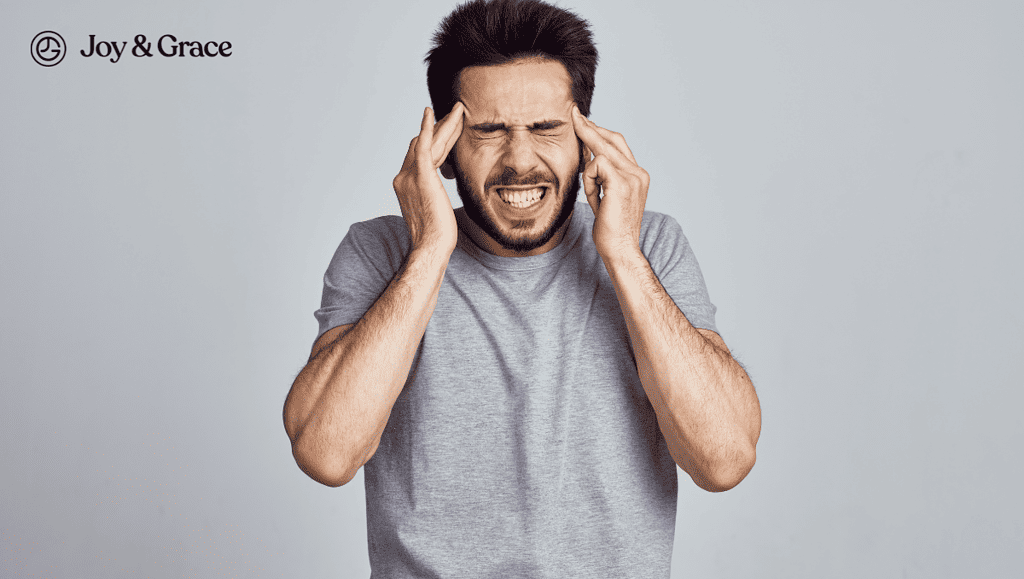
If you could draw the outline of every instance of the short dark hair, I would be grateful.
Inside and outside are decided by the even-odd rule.
[[[537,57],[555,60],[563,64],[569,74],[573,99],[583,116],[589,116],[598,56],[588,22],[570,11],[536,0],[471,0],[454,9],[441,23],[433,38],[432,47],[426,56],[428,88],[436,119],[440,119],[449,113],[458,100],[460,72],[466,67],[500,65],[520,59]]]

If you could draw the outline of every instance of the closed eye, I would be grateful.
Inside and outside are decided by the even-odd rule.
[[[555,120],[538,122],[526,127],[532,134],[547,137],[552,137],[559,136],[563,133],[566,126],[566,122]],[[486,139],[495,138],[505,135],[512,129],[503,123],[484,123],[470,126],[469,128],[474,132],[478,138]]]
[[[550,132],[564,125],[563,121],[543,121],[545,122],[534,123],[530,128],[531,131],[545,131]]]
[[[505,136],[506,132],[502,130],[498,130],[482,131],[476,130],[478,131],[473,131],[474,137],[479,140],[491,140],[503,137]]]
[[[536,123],[530,127],[531,133],[541,136],[550,137],[560,136],[564,131],[565,124],[561,121],[543,121],[545,122]]]
[[[499,123],[485,123],[481,124],[473,125],[469,128],[480,134],[491,134],[499,132],[503,132],[507,130],[506,125]]]

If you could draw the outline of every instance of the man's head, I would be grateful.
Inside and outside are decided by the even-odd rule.
[[[428,87],[437,119],[446,115],[459,100],[466,106],[464,129],[441,172],[456,179],[458,191],[470,219],[503,249],[518,253],[547,251],[549,243],[571,214],[579,188],[579,174],[583,167],[584,151],[573,130],[571,112],[574,103],[584,115],[589,114],[597,56],[587,23],[568,11],[534,0],[474,0],[458,8],[442,21],[428,56]]]

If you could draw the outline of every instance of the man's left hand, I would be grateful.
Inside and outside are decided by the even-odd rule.
[[[650,178],[647,172],[638,165],[622,135],[600,127],[582,115],[574,104],[572,116],[575,133],[587,148],[583,182],[586,197],[596,216],[593,236],[599,255],[610,257],[619,252],[639,248],[639,236]]]

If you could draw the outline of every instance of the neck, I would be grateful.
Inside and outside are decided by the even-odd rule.
[[[460,207],[454,210],[459,229],[468,236],[473,243],[485,252],[502,257],[522,257],[540,255],[553,249],[560,244],[572,220],[572,214],[562,223],[548,242],[537,248],[523,252],[506,249],[490,236],[471,219],[466,214],[464,207]]]

